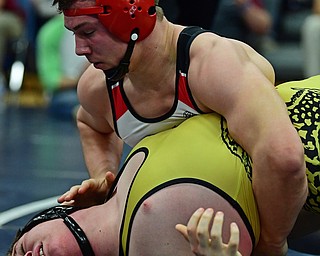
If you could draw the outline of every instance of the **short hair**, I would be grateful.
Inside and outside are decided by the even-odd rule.
[[[7,256],[11,256],[12,255],[14,246],[18,240],[19,240],[21,236],[20,237],[21,233],[21,230],[19,230],[17,231],[12,243],[11,244],[11,245],[7,253]]]

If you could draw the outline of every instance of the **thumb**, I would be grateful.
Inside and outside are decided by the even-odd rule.
[[[115,180],[115,176],[112,172],[108,171],[106,174],[105,178],[109,184],[110,181],[111,183]]]
[[[177,224],[175,227],[176,230],[181,234],[182,234],[185,239],[189,242],[187,230],[187,227],[186,226],[181,224]]]

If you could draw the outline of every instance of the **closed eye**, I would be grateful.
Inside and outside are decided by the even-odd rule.
[[[21,245],[19,247],[19,252],[23,253],[21,254],[24,255],[25,255],[25,251],[23,247],[23,243],[21,243]]]
[[[83,31],[83,36],[88,37],[89,37],[96,31],[92,30],[88,30],[90,31]]]
[[[15,246],[13,252],[13,256],[20,255],[25,255],[25,251],[24,250],[22,241],[19,245],[19,241]]]
[[[90,30],[88,31],[84,31],[84,34],[89,35],[95,32],[93,31],[95,30]]]

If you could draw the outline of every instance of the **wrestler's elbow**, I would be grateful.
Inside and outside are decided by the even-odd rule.
[[[296,143],[287,143],[284,145],[278,146],[278,148],[272,148],[271,146],[271,151],[269,155],[267,161],[271,164],[271,169],[275,171],[280,179],[283,179],[287,181],[302,181],[306,180],[306,167],[304,157],[304,150],[302,144],[298,142]]]

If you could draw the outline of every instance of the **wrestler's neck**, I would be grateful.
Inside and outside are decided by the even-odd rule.
[[[74,213],[74,218],[78,223],[84,231],[96,255],[100,255],[117,256],[118,254],[118,239],[119,235],[118,233],[120,220],[119,219],[120,214],[117,213],[117,209],[114,207],[113,200],[110,200],[110,203],[100,205],[91,207]]]
[[[162,21],[158,20],[152,33],[144,40],[137,43],[131,59],[130,70],[127,77],[134,86],[142,86],[145,90],[146,85],[153,87],[160,87],[159,83],[167,79],[171,80],[175,73],[177,41],[180,33],[183,28],[170,22],[164,17]]]

